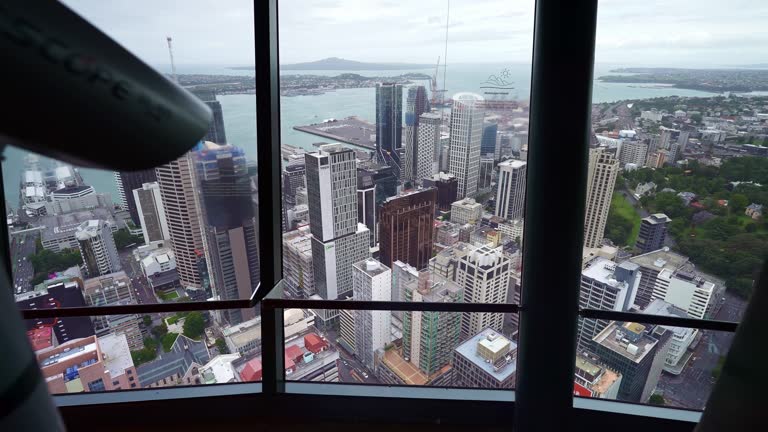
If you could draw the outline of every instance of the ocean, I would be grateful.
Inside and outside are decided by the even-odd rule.
[[[281,97],[281,142],[311,150],[314,142],[322,141],[320,137],[293,130],[293,126],[315,123],[328,118],[342,118],[354,115],[373,123],[375,112],[375,90],[370,88],[331,91],[321,95],[286,97]],[[510,95],[517,99],[528,99],[530,92],[530,65],[518,64],[451,64],[446,75],[446,92],[448,96],[458,92],[467,91],[481,93],[480,86],[494,76],[503,75],[514,88]],[[253,95],[218,95],[223,110],[226,133],[229,143],[244,149],[249,159],[256,159],[255,99]],[[701,91],[646,85],[615,83],[606,83],[595,80],[593,84],[593,103],[667,96],[710,96],[715,94]],[[6,199],[14,209],[18,206],[20,176],[23,170],[25,152],[9,145],[5,150],[2,171]],[[117,188],[111,171],[81,168],[80,172],[85,182],[94,187],[97,192],[112,194],[113,201],[117,199]],[[248,75],[250,71],[229,69],[225,66],[179,66],[176,71],[180,74]],[[434,74],[434,69],[415,70],[359,71],[352,72],[365,76],[393,76],[411,72]],[[284,74],[336,75],[344,71],[284,71]],[[596,65],[594,77],[599,77],[622,65]],[[160,65],[157,69],[166,72],[171,68]],[[442,69],[437,78],[442,81]],[[105,149],[110,145],[105,142]]]

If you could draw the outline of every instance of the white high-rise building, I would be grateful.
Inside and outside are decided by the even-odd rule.
[[[505,219],[520,219],[524,217],[525,194],[526,184],[527,162],[516,160],[507,160],[499,164],[499,176],[498,180],[495,215]]]
[[[204,250],[200,221],[201,216],[196,196],[196,181],[194,177],[194,168],[189,154],[185,154],[179,158],[160,167],[156,168],[156,175],[161,195],[172,246],[177,262],[177,270],[182,287],[202,288],[201,278],[198,268],[199,253]]]
[[[619,159],[621,168],[624,169],[629,164],[633,164],[639,167],[644,166],[647,159],[648,144],[641,141],[626,140],[622,143]]]
[[[471,93],[459,93],[453,96],[453,103],[451,111],[450,124],[449,172],[455,175],[458,180],[457,199],[474,195],[477,191],[482,134],[483,130],[484,110],[481,103],[484,99],[479,95]]]
[[[91,278],[120,271],[121,265],[110,226],[108,222],[104,220],[93,219],[82,223],[78,226],[75,234],[83,262],[88,277]]]
[[[160,188],[157,182],[143,184],[141,188],[132,190],[135,201],[145,243],[148,244],[155,241],[170,240],[170,233],[161,196]]]
[[[333,300],[344,296],[352,292],[352,265],[370,256],[370,233],[366,226],[358,223],[357,194],[357,176],[355,155],[353,151],[345,148],[339,144],[322,145],[317,153],[305,154],[310,226],[312,237],[312,253],[315,289],[317,294],[324,299]]]
[[[429,178],[438,173],[440,148],[440,135],[441,117],[439,114],[425,113],[420,116],[417,141],[416,180],[419,184],[425,178]]]
[[[590,148],[588,170],[586,211],[585,218],[584,247],[593,248],[598,247],[604,237],[605,226],[610,208],[613,191],[618,171],[619,164],[613,153],[605,151],[601,148]]]
[[[694,318],[701,319],[705,318],[715,287],[714,283],[706,280],[694,273],[681,270],[675,270],[664,268],[657,276],[653,290],[652,299],[659,299],[671,304],[685,311],[689,317]]]
[[[391,313],[386,311],[357,310],[355,314],[355,345],[356,355],[361,362],[371,370],[374,370],[374,360],[376,351],[383,348],[391,342]],[[353,264],[353,299],[359,301],[389,301],[391,297],[391,270],[375,259],[369,258]]]
[[[118,193],[118,200],[117,205],[122,209],[127,209],[127,204],[125,192],[122,181],[120,172],[114,170],[113,175],[116,185]]]
[[[464,303],[505,303],[507,299],[512,268],[509,257],[499,248],[492,248],[487,245],[474,249],[460,259],[456,271],[456,283],[464,290]],[[505,314],[499,313],[479,312],[463,313],[461,328],[462,340],[481,332],[484,328],[490,328],[498,332],[502,331]]]
[[[640,267],[636,264],[628,261],[618,264],[608,259],[598,256],[588,263],[582,272],[581,281],[579,306],[583,309],[592,309],[616,311],[627,311],[633,306],[640,282]],[[584,350],[591,350],[593,338],[609,325],[610,320],[603,320],[587,318],[579,318],[577,346],[580,352]]]

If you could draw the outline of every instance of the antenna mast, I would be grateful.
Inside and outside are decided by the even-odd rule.
[[[172,77],[175,82],[178,83],[178,79],[176,71],[173,53],[172,46],[172,38],[169,36],[167,36],[167,42],[170,59],[172,71]]]

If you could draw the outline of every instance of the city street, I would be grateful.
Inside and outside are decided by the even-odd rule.
[[[338,335],[335,331],[331,331],[323,335],[331,342],[339,353],[340,357],[337,362],[339,373],[339,381],[343,383],[374,384],[381,384],[376,377],[352,355],[339,345],[336,342]],[[364,374],[368,375],[367,379]]]
[[[11,245],[12,274],[14,281],[14,294],[25,292],[32,290],[33,288],[29,282],[34,275],[34,269],[28,257],[35,253],[35,241],[38,236],[38,232],[33,232],[27,234],[12,236]]]
[[[132,253],[133,248],[119,251],[120,262],[123,270],[131,280],[132,285],[137,298],[137,303],[141,304],[152,303],[157,303],[157,299],[142,272],[139,263],[135,261]]]
[[[657,391],[663,395],[667,405],[671,406],[698,409],[703,409],[715,383],[711,373],[715,368],[720,356],[726,356],[733,337],[733,333],[709,331],[703,332],[688,364],[678,377],[663,372],[658,384]],[[746,306],[746,302],[726,292],[725,296],[726,300],[716,315],[715,320],[732,321],[740,321]]]

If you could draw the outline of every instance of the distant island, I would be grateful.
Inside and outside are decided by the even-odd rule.
[[[371,70],[392,70],[415,69],[422,69],[433,68],[435,65],[402,63],[369,63],[350,60],[335,57],[331,57],[317,61],[291,64],[280,64],[280,70],[335,70],[348,71]],[[240,66],[229,68],[235,70],[253,70],[254,66]]]
[[[768,70],[752,69],[689,69],[667,68],[623,68],[610,71],[614,73],[629,73],[633,75],[612,75],[602,76],[597,79],[603,82],[626,83],[642,83],[665,84],[680,88],[705,91],[718,93],[727,91],[738,92],[768,91]]]

